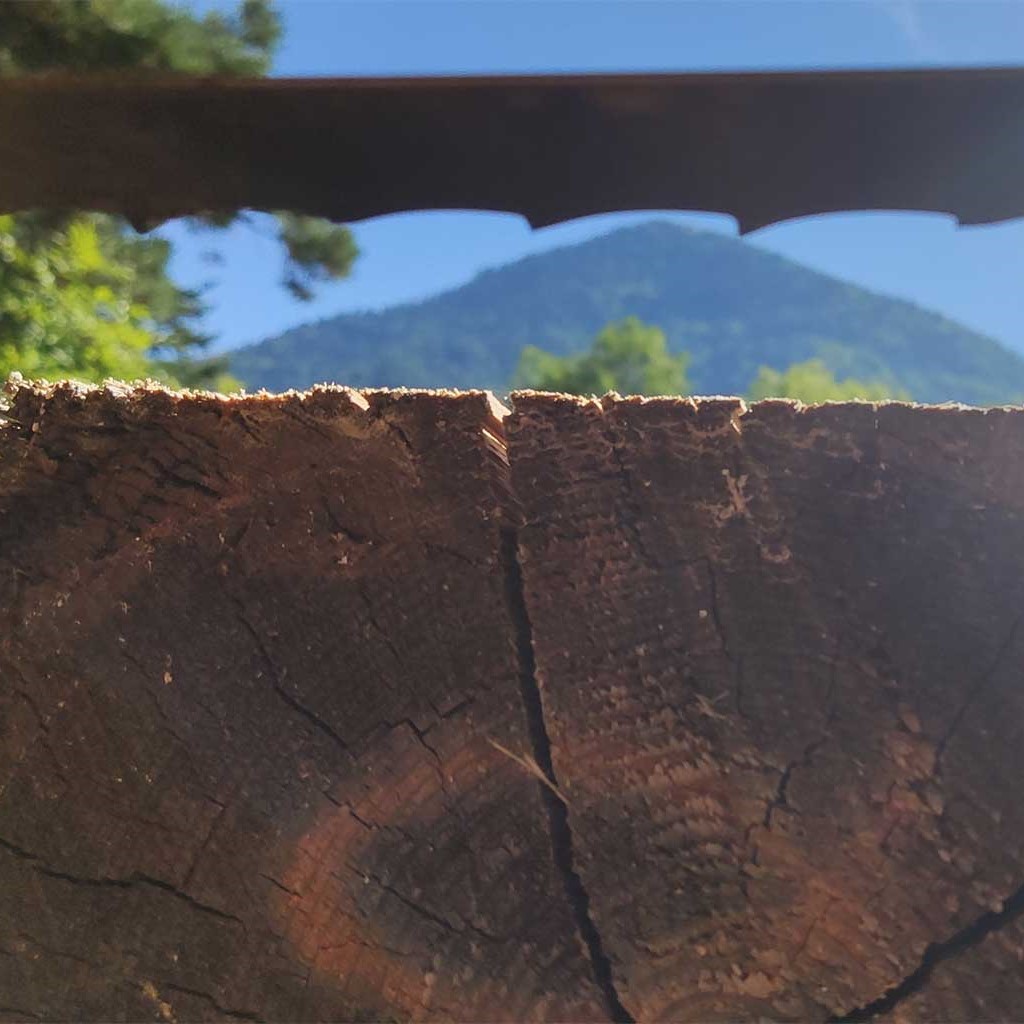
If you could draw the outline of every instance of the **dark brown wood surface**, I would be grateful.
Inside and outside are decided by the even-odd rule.
[[[0,434],[0,1013],[8,1020],[1016,1020],[1024,1000],[1024,805],[1018,796],[1024,768],[1024,412],[859,404],[815,408],[724,400],[582,400],[518,394],[511,417],[484,394],[318,391],[237,399],[133,389],[15,386]]]
[[[732,214],[745,232],[787,218],[844,210],[916,210],[948,213],[968,224],[1024,216],[1024,68],[963,68],[777,73],[586,75],[475,78],[234,80],[43,76],[0,80],[0,211],[53,208],[99,209],[128,215],[140,228],[176,216],[242,208],[287,209],[349,221],[403,210],[468,209],[520,213],[536,227],[595,213],[634,209],[689,209]]]
[[[19,393],[0,444],[0,1006],[6,1019],[98,1020],[600,1019],[602,1008],[552,856],[547,816],[535,776],[508,755],[531,756],[502,566],[505,467],[485,395],[359,394],[340,389],[241,402],[66,389]]]
[[[788,402],[651,400],[595,402],[520,396],[509,430],[514,486],[525,511],[522,564],[555,771],[571,808],[577,862],[622,1002],[638,1020],[824,1020],[886,1015],[913,993],[917,1020],[1016,1019],[1024,996],[1020,933],[1012,922],[1024,907],[1024,686],[1024,413],[861,404],[802,410]]]

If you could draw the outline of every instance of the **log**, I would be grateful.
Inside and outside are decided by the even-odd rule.
[[[1012,1020],[1024,1001],[1024,808],[1016,795],[1024,759],[1024,413],[857,403],[816,407],[719,399],[584,399],[517,393],[511,414],[485,393],[355,391],[338,387],[235,398],[115,385],[13,385],[0,427],[0,1012],[2,1020]]]
[[[1024,907],[1024,813],[1017,789],[1023,756],[1024,418],[1019,411],[944,409],[862,403],[805,408],[786,402],[652,400],[596,403],[521,395],[508,428],[514,487],[528,513],[521,537],[523,572],[557,780],[570,799],[578,867],[624,1005],[641,1020],[853,1020],[882,1016],[915,995],[918,1020],[1017,1018],[1022,995],[1020,931],[1003,930]],[[971,963],[943,995],[936,983],[968,949]]]
[[[290,210],[346,222],[405,211],[470,209],[522,215],[535,227],[613,211],[678,209],[732,215],[743,233],[789,218],[847,210],[948,212],[961,224],[996,222],[1024,216],[1024,67],[965,67],[896,70],[580,75],[261,79],[113,73],[27,75],[0,79],[0,210],[85,209],[124,215],[141,231],[176,217],[249,209]]]
[[[0,448],[3,730],[0,809],[0,1005],[15,1020],[211,1020],[598,1019],[602,1008],[553,862],[547,817],[535,776],[502,750],[527,759],[531,749],[519,693],[519,667],[502,572],[506,466],[487,395],[360,393],[342,389],[237,400],[67,386],[17,390]]]

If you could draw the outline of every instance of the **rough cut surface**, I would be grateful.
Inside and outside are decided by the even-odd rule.
[[[0,1020],[105,1020],[1014,1020],[1024,1004],[1024,688],[1024,412],[859,404],[817,407],[724,400],[581,400],[521,393],[510,416],[484,393],[357,392],[342,388],[234,399],[142,389],[13,386],[0,443]]]
[[[0,751],[0,1009],[9,1019],[94,1020],[598,1019],[603,1010],[552,860],[547,816],[535,777],[489,742],[530,755],[501,563],[503,452],[493,441],[494,411],[485,395],[365,394],[338,389],[239,401],[63,389],[18,392],[0,446],[0,695],[4,725]]]
[[[1015,928],[981,943],[958,968],[959,945],[979,940],[1007,898],[1018,913],[1024,879],[1024,692],[1020,686],[1024,632],[1024,414],[850,404],[802,410],[790,403],[668,400],[587,402],[520,394],[508,431],[514,483],[526,520],[519,544],[555,773],[569,805],[578,867],[623,1006],[641,1020],[824,1019],[888,1015],[881,999],[918,971],[934,943],[952,943],[906,1020],[1018,1018],[1024,999],[1020,933]]]

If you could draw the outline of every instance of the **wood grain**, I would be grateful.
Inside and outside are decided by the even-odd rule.
[[[343,388],[233,399],[139,388],[13,385],[0,437],[0,1017],[11,1020],[1014,1020],[1024,999],[1024,808],[1018,794],[1024,763],[1024,412],[861,404],[814,407],[720,399],[584,400],[520,393],[510,414],[484,393],[358,392]]]

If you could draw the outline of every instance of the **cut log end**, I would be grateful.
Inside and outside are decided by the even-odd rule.
[[[958,1020],[1014,1018],[1024,998],[1024,816],[1017,793],[1024,738],[1024,412],[856,403],[816,407],[726,399],[580,400],[522,392],[508,412],[485,393],[356,391],[344,388],[233,398],[142,387],[37,386],[13,381],[0,433],[0,1017],[49,1020]]]

